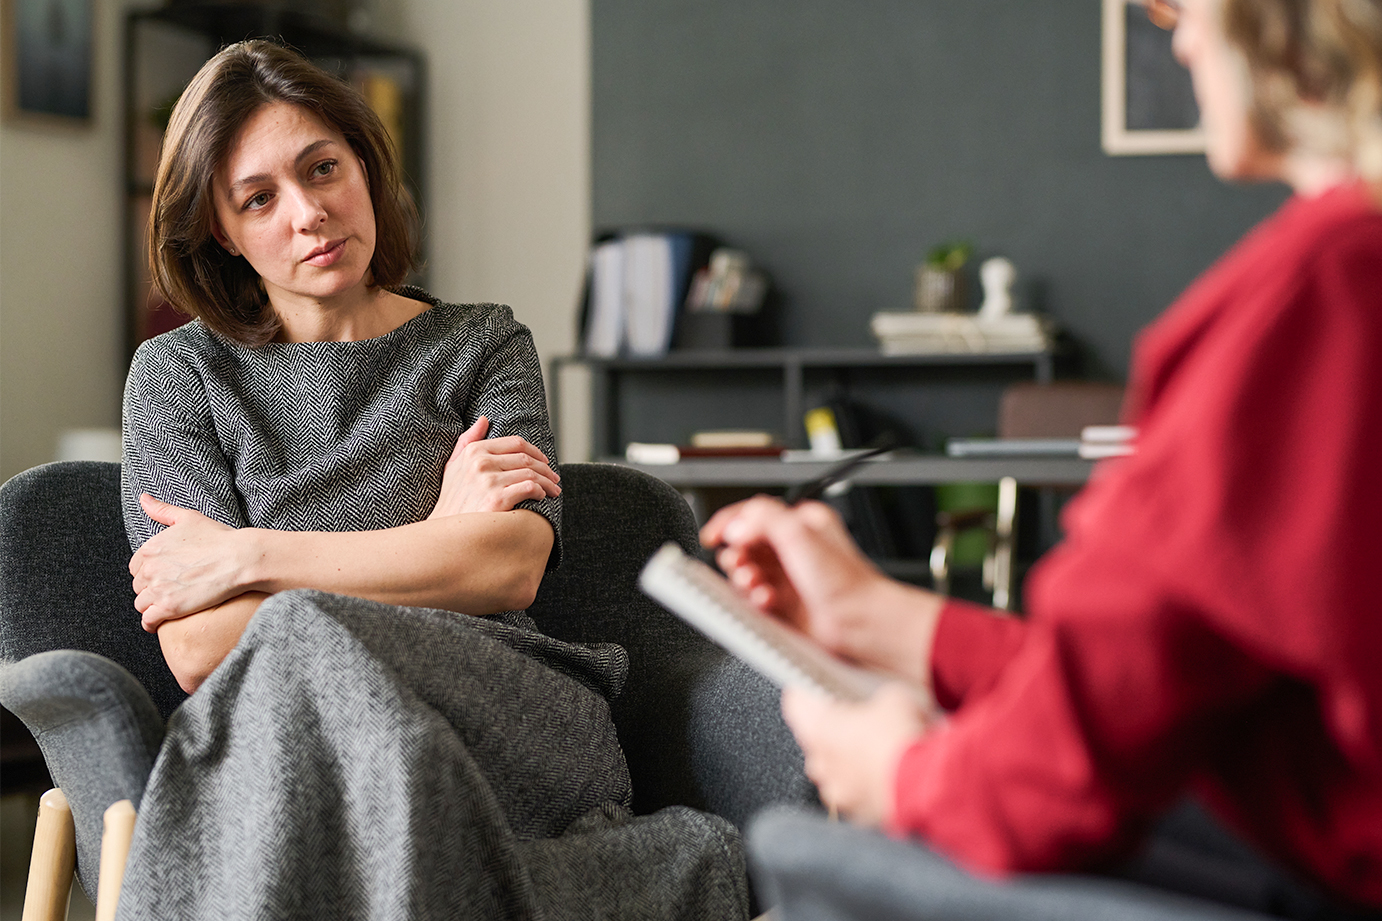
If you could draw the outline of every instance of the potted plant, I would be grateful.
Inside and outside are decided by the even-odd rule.
[[[962,271],[973,250],[973,244],[967,241],[953,241],[938,245],[928,253],[924,262],[917,268],[914,295],[916,309],[921,312],[962,312],[966,305],[966,291]]]

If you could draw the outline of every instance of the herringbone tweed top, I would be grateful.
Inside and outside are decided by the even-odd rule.
[[[228,342],[197,321],[143,343],[135,356],[127,380],[124,405],[123,497],[126,528],[134,550],[161,528],[139,508],[139,493],[198,511],[225,524],[285,530],[359,531],[394,527],[425,519],[436,502],[444,466],[460,434],[482,413],[490,418],[489,437],[520,434],[556,463],[539,364],[529,332],[504,305],[447,305],[414,287],[398,292],[433,305],[430,309],[385,335],[364,341],[269,344],[255,349]],[[546,516],[557,534],[548,568],[560,562],[560,497],[519,504]]]

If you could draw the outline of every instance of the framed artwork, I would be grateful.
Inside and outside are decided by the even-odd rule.
[[[3,94],[5,115],[10,118],[59,121],[80,124],[90,120],[92,96],[93,0],[4,0],[3,14],[0,18],[4,48]]]
[[[1172,33],[1152,24],[1139,0],[1102,0],[1102,144],[1105,152],[1114,155],[1189,154],[1205,152],[1205,141],[1189,72],[1174,58],[1171,45]]]

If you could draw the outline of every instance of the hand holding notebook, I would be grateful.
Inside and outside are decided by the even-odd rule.
[[[838,658],[795,629],[755,609],[725,579],[707,565],[686,555],[676,544],[668,542],[646,563],[639,580],[643,591],[780,686],[800,686],[846,701],[865,701],[885,682],[899,678],[862,668]],[[923,689],[912,685],[920,703],[930,706],[930,695]]]

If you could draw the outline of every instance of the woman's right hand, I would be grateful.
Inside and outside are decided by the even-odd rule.
[[[859,550],[835,510],[817,501],[789,507],[776,498],[758,496],[718,511],[701,530],[701,541],[717,550],[717,561],[732,583],[759,609],[785,620],[836,654],[897,674],[923,686],[929,686],[931,645],[942,604],[940,596],[887,579]]]
[[[518,435],[486,440],[489,424],[488,417],[480,416],[472,426],[460,435],[444,470],[440,494],[429,519],[475,512],[510,511],[521,501],[560,495],[559,476],[552,470],[544,453]]]

